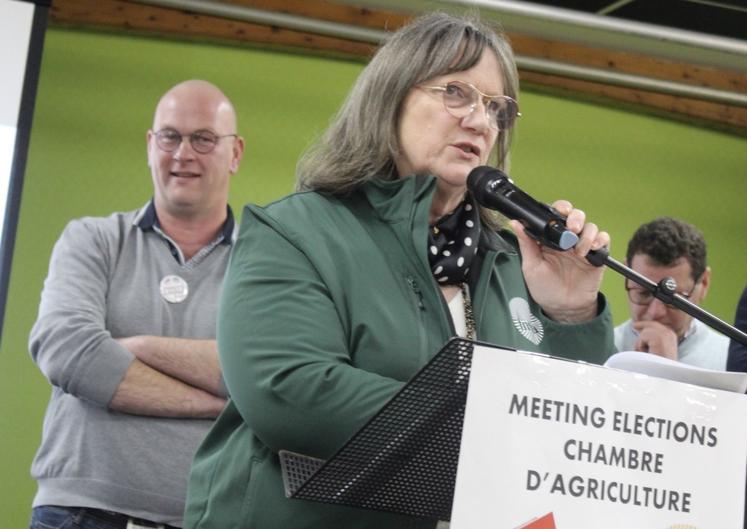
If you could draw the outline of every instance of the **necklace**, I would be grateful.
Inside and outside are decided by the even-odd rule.
[[[469,291],[469,289],[466,283],[461,283],[460,288],[462,293],[466,328],[466,339],[475,341],[476,337],[476,325],[474,317],[473,308]]]

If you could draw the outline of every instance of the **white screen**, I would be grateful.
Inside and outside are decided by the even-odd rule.
[[[0,70],[3,80],[0,84],[0,234],[2,234],[8,203],[8,197],[21,99],[24,81],[28,48],[35,6],[31,3],[22,2],[14,0],[0,0]],[[0,244],[5,245],[4,237]]]
[[[25,1],[11,0],[0,0],[0,338],[3,323],[14,241],[29,138],[45,28],[49,2],[44,0]]]

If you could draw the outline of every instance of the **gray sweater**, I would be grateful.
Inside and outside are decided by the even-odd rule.
[[[181,525],[189,469],[194,452],[213,422],[209,420],[169,419],[133,415],[111,411],[107,406],[134,357],[114,339],[121,337],[151,335],[197,339],[215,339],[217,301],[229,256],[233,218],[231,213],[221,236],[184,264],[174,244],[157,228],[152,203],[138,211],[113,214],[106,218],[83,218],[69,223],[54,248],[36,322],[30,334],[30,354],[53,387],[43,426],[42,442],[32,465],[32,475],[39,483],[33,506],[54,505],[101,508],[171,525]],[[188,283],[188,297],[180,303],[168,303],[158,289],[163,277],[176,274]]]
[[[692,327],[678,346],[678,360],[686,364],[713,370],[725,370],[729,343],[729,338],[717,332],[698,320],[693,320]],[[627,351],[634,350],[635,343],[638,339],[638,335],[632,327],[632,320],[628,320],[615,328],[615,344],[618,351]]]

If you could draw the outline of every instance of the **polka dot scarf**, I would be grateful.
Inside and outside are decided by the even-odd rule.
[[[453,212],[439,220],[435,225],[430,227],[428,234],[428,256],[432,272],[438,283],[448,285],[466,283],[470,267],[476,253],[480,230],[480,224],[478,220],[478,211],[470,197],[462,203]]]

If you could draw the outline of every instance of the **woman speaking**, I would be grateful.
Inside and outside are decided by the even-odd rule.
[[[611,317],[599,289],[603,271],[585,262],[585,253],[609,244],[609,237],[564,200],[553,206],[567,216],[568,229],[579,235],[579,244],[565,253],[541,247],[515,221],[510,224],[516,234],[500,229],[496,215],[476,205],[466,188],[469,171],[480,165],[506,166],[512,126],[519,115],[517,73],[511,48],[503,36],[476,20],[430,13],[394,33],[360,75],[332,125],[298,165],[298,192],[266,207],[247,206],[224,285],[218,327],[220,357],[231,399],[197,454],[191,474],[185,527],[207,529],[386,528],[435,527],[437,521],[285,498],[277,452],[282,449],[328,459],[418,371],[452,336],[459,335],[510,347],[600,363],[613,351]]]

